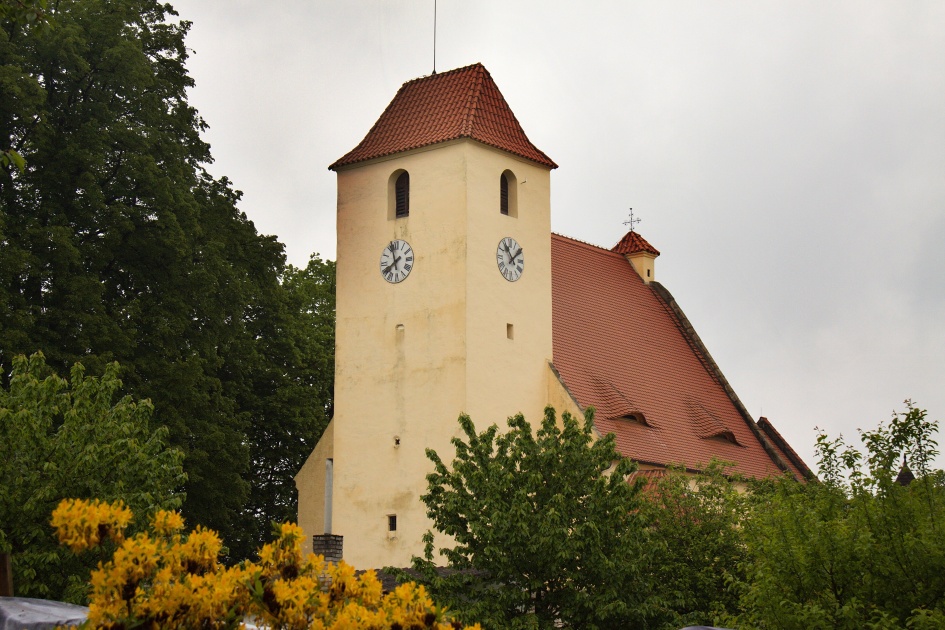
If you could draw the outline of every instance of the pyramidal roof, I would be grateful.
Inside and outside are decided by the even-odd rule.
[[[477,63],[469,66],[412,80],[403,84],[391,102],[365,137],[356,147],[331,165],[329,169],[334,170],[347,165],[460,138],[469,138],[513,154],[550,168],[558,167],[548,156],[531,143],[489,73],[482,64]]]
[[[646,252],[658,257],[661,253],[636,232],[631,230],[624,236],[618,244],[613,247],[611,251],[624,255],[642,252]]]

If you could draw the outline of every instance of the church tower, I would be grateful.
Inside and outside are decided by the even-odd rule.
[[[557,165],[530,142],[487,70],[479,64],[406,82],[360,144],[329,167],[337,173],[337,305],[334,418],[296,479],[299,490],[299,521],[308,536],[343,536],[343,557],[357,568],[408,566],[411,556],[422,552],[421,537],[430,527],[420,496],[426,491],[425,475],[433,470],[424,449],[433,448],[447,462],[453,455],[450,439],[460,433],[456,417],[465,412],[482,428],[520,412],[537,420],[548,401],[549,362],[552,358],[552,293],[550,219],[550,172]]]

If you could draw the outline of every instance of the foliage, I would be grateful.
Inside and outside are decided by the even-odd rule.
[[[172,7],[157,0],[62,0],[49,4],[43,15],[55,28],[27,29],[8,19],[0,27],[0,149],[13,151],[0,169],[0,365],[9,366],[12,356],[41,350],[59,372],[78,361],[97,374],[113,361],[121,363],[124,392],[153,401],[155,420],[169,429],[169,441],[185,453],[186,501],[181,510],[193,522],[217,529],[229,542],[231,559],[252,553],[269,522],[292,512],[294,494],[287,470],[298,468],[321,432],[331,401],[331,369],[330,350],[313,348],[319,334],[306,329],[313,319],[297,310],[305,301],[279,282],[308,272],[286,269],[282,245],[256,228],[236,207],[240,196],[225,178],[215,179],[204,170],[212,155],[200,135],[206,125],[186,99],[193,81],[186,71],[188,22],[175,21]],[[43,1],[2,0],[4,7],[42,7]],[[310,271],[334,276],[327,263]],[[324,312],[320,326],[333,319],[333,312]],[[274,452],[291,443],[285,455]]]
[[[5,31],[9,32],[18,27],[23,28],[31,28],[35,31],[40,32],[49,27],[46,10],[47,0],[0,0],[0,22],[3,26]],[[25,171],[25,161],[21,154],[13,148],[8,147],[0,150],[0,169],[5,171],[15,169],[21,173]],[[0,99],[4,98],[0,92]]]
[[[479,434],[468,416],[458,419],[466,439],[453,438],[456,454],[449,468],[433,450],[426,451],[436,468],[428,477],[429,491],[422,498],[437,531],[453,539],[453,547],[439,550],[455,573],[443,576],[435,570],[432,533],[428,532],[425,558],[414,558],[413,565],[435,597],[458,610],[463,619],[474,619],[494,628],[568,628],[641,627],[653,604],[649,599],[645,565],[646,531],[640,515],[639,485],[626,483],[635,466],[616,453],[613,436],[595,440],[592,434],[592,410],[585,416],[583,424],[565,412],[559,429],[554,410],[548,407],[536,435],[521,414],[509,419],[509,431],[501,434],[496,424]]]
[[[11,26],[15,25],[43,27],[48,25],[47,10],[47,0],[0,0],[0,23]]]
[[[247,432],[250,445],[250,455],[255,471],[245,511],[244,538],[255,550],[269,538],[269,523],[294,520],[298,512],[294,477],[313,449],[332,416],[334,361],[335,263],[322,260],[314,254],[305,268],[287,267],[277,294],[269,301],[267,310],[257,319],[256,346],[262,356],[246,374],[253,386],[237,398],[238,408],[249,415]],[[248,557],[249,548],[237,556]]]
[[[343,562],[336,565],[326,564],[320,556],[301,556],[302,530],[295,525],[286,523],[276,528],[277,539],[259,549],[259,561],[226,568],[218,561],[222,543],[216,532],[199,528],[184,536],[184,522],[178,513],[161,511],[152,517],[149,531],[125,538],[123,531],[130,514],[121,504],[104,504],[97,501],[63,501],[51,518],[61,541],[77,551],[98,545],[106,537],[114,549],[113,557],[91,573],[92,593],[87,627],[113,629],[135,627],[186,628],[237,628],[247,616],[265,627],[276,629],[434,628],[444,630],[462,627],[431,601],[423,587],[405,583],[386,596],[382,595],[380,583],[372,570],[356,578],[353,568]]]
[[[167,448],[167,428],[150,429],[149,423],[153,409],[149,401],[134,402],[128,395],[113,403],[120,386],[117,364],[109,364],[100,378],[86,376],[82,364],[73,365],[69,381],[58,377],[46,366],[41,353],[31,357],[15,356],[8,389],[0,387],[0,444],[5,445],[0,470],[0,548],[14,553],[14,579],[19,595],[79,601],[84,598],[85,576],[94,562],[81,562],[59,548],[46,525],[49,512],[65,497],[102,497],[108,500],[120,500],[143,514],[180,505],[181,496],[177,493],[184,480],[179,450]]]
[[[930,464],[937,452],[934,436],[939,425],[927,419],[927,413],[906,401],[907,409],[873,431],[861,431],[865,453],[823,434],[818,438],[817,449],[822,482],[803,485],[782,480],[757,497],[757,505],[745,525],[751,559],[746,582],[741,584],[744,612],[738,622],[749,627],[789,629],[799,628],[942,628],[945,620],[945,484],[941,471],[931,471]],[[918,477],[905,487],[896,482],[897,472],[904,460]]]
[[[649,526],[651,563],[661,609],[659,626],[671,630],[691,625],[712,625],[720,614],[737,612],[738,598],[727,586],[732,579],[743,579],[743,562],[746,549],[741,523],[747,500],[736,488],[739,478],[726,474],[727,464],[714,460],[702,472],[693,475],[677,469],[671,469],[663,476],[656,479],[647,487],[641,507],[641,514]]]

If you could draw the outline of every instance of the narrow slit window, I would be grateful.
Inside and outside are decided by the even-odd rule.
[[[511,340],[514,339],[514,328],[513,324],[509,323],[507,325],[507,339]]]
[[[395,533],[397,530],[397,518],[396,514],[391,514],[387,516],[388,524],[388,533]]]
[[[509,170],[505,170],[500,175],[500,214],[516,219],[518,215],[517,198],[518,180],[514,173]]]
[[[395,218],[407,217],[409,213],[410,180],[408,172],[403,172],[397,178],[395,186]]]

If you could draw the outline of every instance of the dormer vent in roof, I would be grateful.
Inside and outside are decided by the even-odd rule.
[[[624,255],[646,284],[655,280],[655,259],[661,253],[632,229],[610,250]]]
[[[719,418],[700,403],[689,401],[688,406],[689,417],[694,426],[697,435],[703,439],[723,439],[733,444],[739,445],[733,431],[722,422]]]

